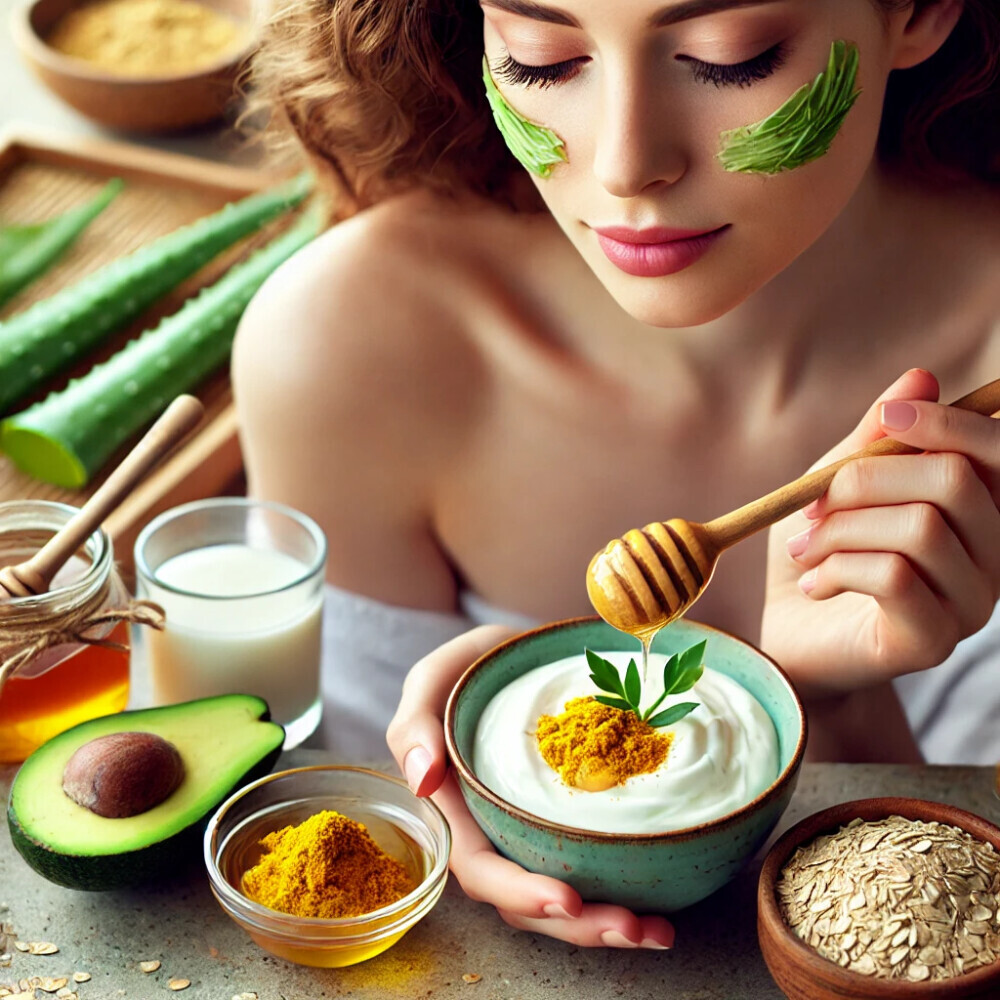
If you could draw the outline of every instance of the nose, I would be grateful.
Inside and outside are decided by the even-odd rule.
[[[617,71],[609,67],[606,73],[600,108],[595,125],[594,174],[609,193],[620,198],[632,197],[657,184],[675,184],[687,170],[687,157],[682,146],[680,129],[671,126],[669,111],[654,79],[645,79],[638,72],[626,70]]]

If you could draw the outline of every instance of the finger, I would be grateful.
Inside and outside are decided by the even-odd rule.
[[[805,569],[817,567],[836,553],[847,552],[896,553],[906,558],[930,589],[947,603],[966,635],[978,631],[989,620],[996,602],[995,583],[974,562],[939,510],[933,504],[912,503],[888,507],[877,507],[835,512],[817,521],[805,534],[805,548],[794,558]],[[800,543],[795,543],[790,550],[797,550]],[[994,512],[991,522],[999,520]]]
[[[1000,515],[994,497],[966,458],[953,452],[907,456],[887,456],[850,462],[838,471],[824,497],[813,506],[814,518],[825,517],[837,511],[907,504],[917,500],[935,505],[975,564],[994,581],[993,587],[1000,586],[1000,547],[995,543],[1000,534]],[[919,526],[934,532],[937,528],[928,520]],[[801,546],[801,539],[792,543],[793,548]],[[876,545],[877,550],[889,547]]]
[[[928,451],[960,453],[971,460],[990,488],[995,500],[1000,500],[1000,420],[955,407],[919,400],[894,400],[880,405],[880,423],[885,432],[899,441]]]
[[[873,597],[877,603],[879,613],[871,626],[874,632],[870,639],[874,652],[874,677],[935,666],[949,656],[961,635],[956,621],[904,557],[894,553],[841,553],[833,555],[801,577],[800,588],[813,600],[825,600],[849,592]]]
[[[547,935],[583,947],[603,947],[664,949],[673,947],[676,934],[671,923],[661,916],[637,916],[622,908],[605,904],[588,904],[584,905],[581,915],[574,919],[549,918],[544,920],[529,918],[513,912],[500,909],[500,915],[507,923],[516,928]]]
[[[931,373],[923,369],[915,368],[907,371],[887,388],[867,411],[855,429],[850,434],[812,466],[810,471],[818,469],[848,456],[886,435],[881,423],[882,405],[893,400],[937,400],[939,391],[937,380]],[[803,513],[808,517],[813,517],[817,501],[804,508]]]
[[[404,683],[400,702],[387,730],[386,738],[390,749],[415,794],[428,795],[443,779],[447,763],[442,722],[447,699],[456,682],[472,663],[515,631],[502,626],[489,625],[478,627],[451,640],[421,659],[409,672]]]
[[[551,915],[569,919],[581,912],[582,900],[576,891],[558,879],[529,872],[497,853],[468,810],[454,775],[450,772],[441,787],[432,797],[449,822],[453,839],[450,867],[465,892],[473,899],[489,903],[522,917],[545,918]]]

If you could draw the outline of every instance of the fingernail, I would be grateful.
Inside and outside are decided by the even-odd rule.
[[[811,526],[806,529],[789,538],[787,542],[787,551],[792,558],[796,558],[803,554],[808,545],[810,537],[815,527]]]
[[[799,580],[798,584],[803,593],[808,594],[815,588],[817,580],[817,570],[813,569],[802,575]]]
[[[802,513],[811,520],[817,519],[819,515],[818,513],[820,502],[821,501],[817,500],[812,502],[802,510]]]
[[[410,789],[416,794],[431,765],[432,761],[430,753],[421,746],[415,746],[406,754],[403,764],[403,771]]]
[[[898,401],[882,403],[880,422],[886,428],[893,431],[904,431],[912,427],[917,418],[917,410],[911,403]]]
[[[662,943],[650,938],[645,938],[640,942],[640,947],[642,948],[658,950],[668,950],[671,946]]]
[[[610,947],[627,948],[637,948],[639,944],[630,940],[621,933],[615,930],[608,930],[601,933],[600,938],[602,943]]]
[[[558,903],[550,903],[543,906],[543,911],[547,917],[567,919],[573,919],[567,910]]]

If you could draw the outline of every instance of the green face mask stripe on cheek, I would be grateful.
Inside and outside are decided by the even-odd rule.
[[[827,66],[811,84],[805,84],[774,112],[761,121],[722,133],[723,147],[718,156],[726,171],[771,174],[796,168],[820,157],[826,153],[860,91],[854,88],[859,61],[859,50],[853,43],[838,40],[833,42]]]
[[[548,177],[554,165],[567,160],[563,142],[552,130],[528,121],[509,106],[493,81],[487,61],[483,59],[483,76],[487,96],[495,122],[507,146],[516,159],[529,171],[543,178]]]

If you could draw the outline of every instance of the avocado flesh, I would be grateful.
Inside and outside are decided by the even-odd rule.
[[[136,884],[201,854],[198,843],[205,821],[234,789],[269,771],[279,755],[284,737],[283,727],[269,721],[266,701],[250,695],[224,695],[165,707],[124,712],[85,722],[51,739],[31,755],[18,772],[11,791],[8,818],[14,845],[34,869],[53,881],[76,888],[110,888]],[[62,790],[62,775],[68,761],[79,747],[100,736],[123,731],[150,731],[175,745],[186,769],[182,782],[165,800],[145,812],[126,818],[104,818],[77,804]]]

